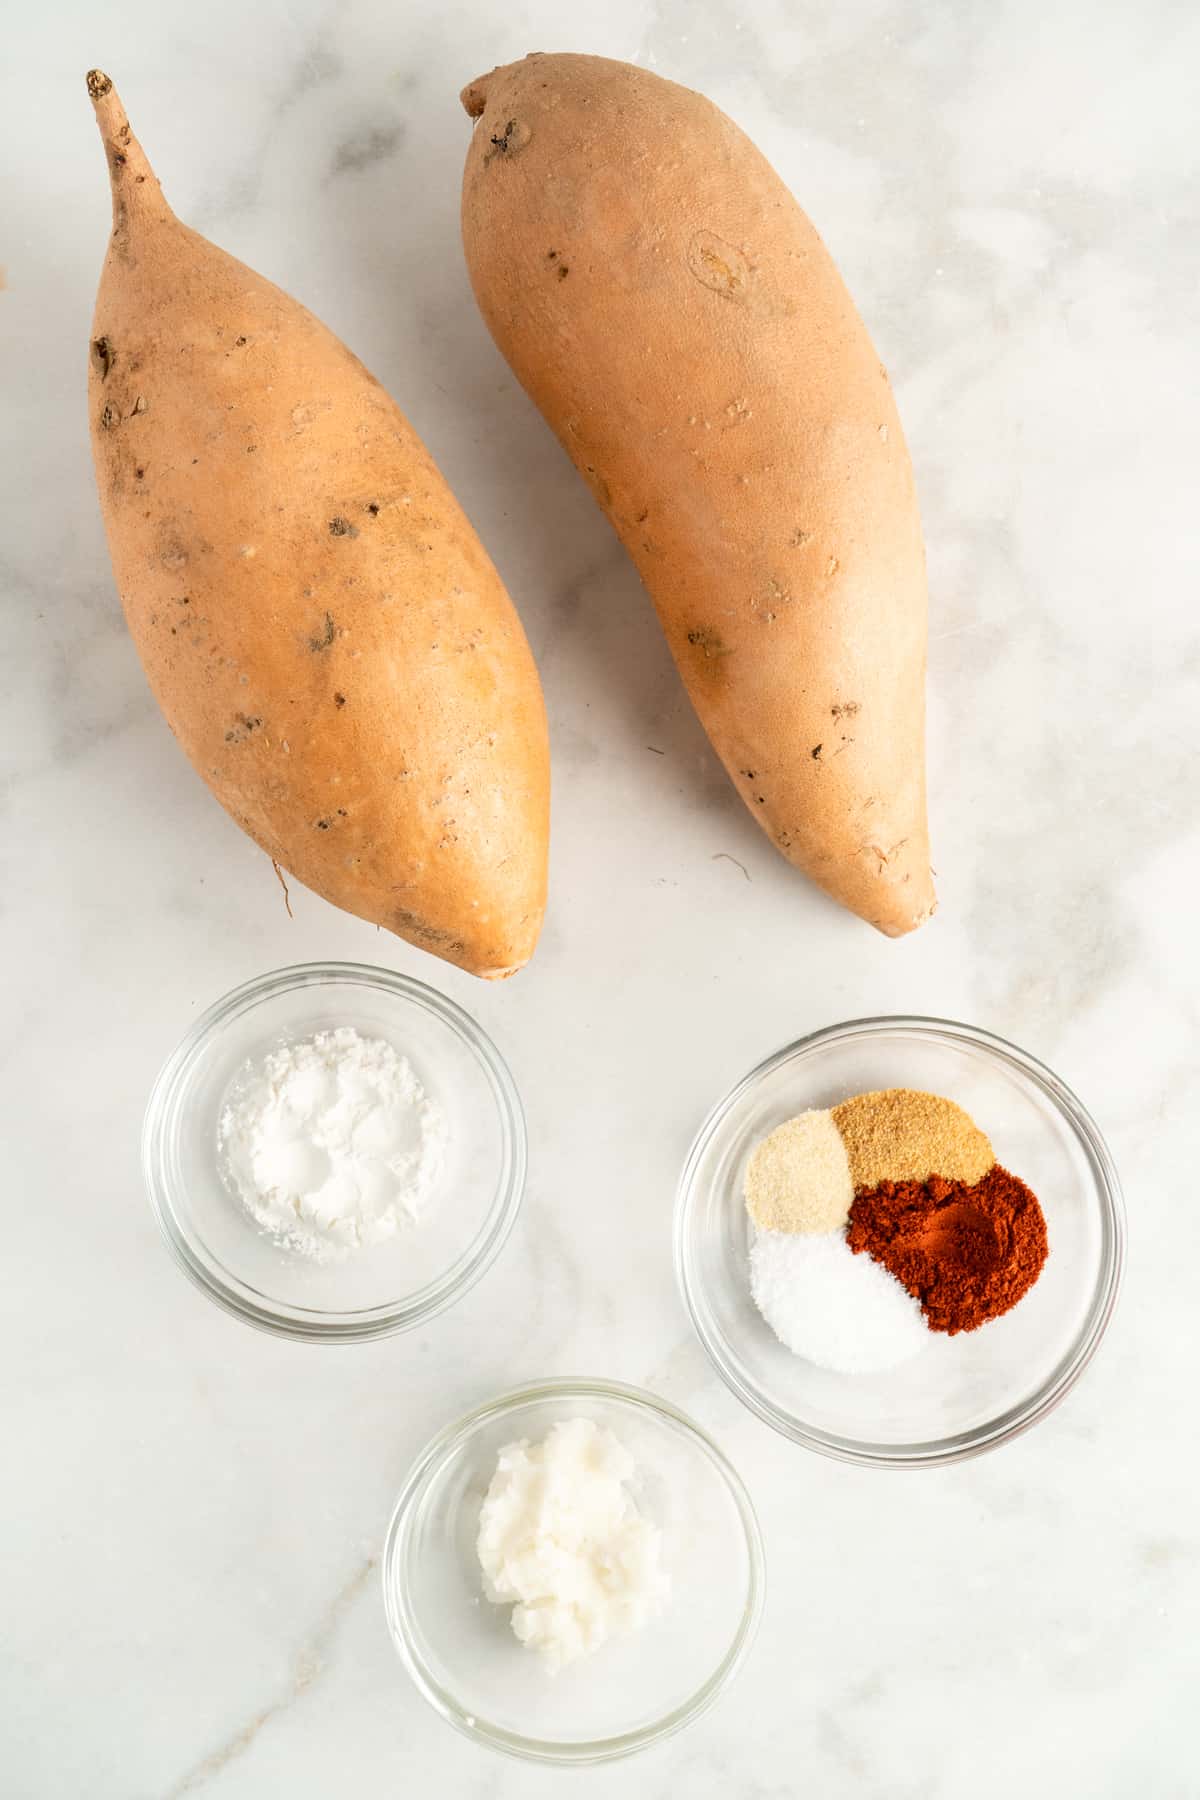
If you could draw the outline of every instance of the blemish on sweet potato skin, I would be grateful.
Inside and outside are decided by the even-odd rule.
[[[428,948],[432,948],[442,953],[460,954],[465,946],[452,932],[432,925],[412,912],[404,909],[396,908],[394,916],[396,921],[395,928],[402,935]]]
[[[687,643],[706,661],[717,661],[732,654],[731,647],[719,632],[710,627],[694,627],[686,633]]]
[[[336,636],[336,628],[332,613],[325,611],[323,630],[317,635],[308,637],[309,649],[315,653],[319,653],[327,649],[334,643]]]
[[[748,299],[753,278],[753,268],[743,250],[706,229],[694,232],[687,249],[687,266],[692,276],[704,286],[725,300],[744,305]]]
[[[530,140],[531,134],[529,126],[515,116],[507,119],[489,134],[489,149],[485,156],[485,162],[511,160],[526,148]]]
[[[582,471],[595,497],[602,508],[606,511],[611,510],[612,500],[610,484],[592,463],[582,465]]]
[[[228,745],[244,742],[263,727],[263,720],[261,716],[249,716],[240,712],[235,718],[234,723],[224,734],[224,740]]]

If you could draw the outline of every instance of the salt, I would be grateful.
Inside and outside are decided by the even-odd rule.
[[[867,1255],[853,1253],[840,1230],[819,1235],[757,1231],[750,1253],[751,1289],[757,1307],[784,1346],[817,1366],[840,1373],[872,1373],[894,1368],[928,1347],[932,1338],[918,1303],[893,1276]]]

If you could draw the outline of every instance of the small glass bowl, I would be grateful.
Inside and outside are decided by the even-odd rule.
[[[706,1352],[728,1386],[757,1416],[794,1441],[835,1458],[876,1467],[929,1467],[962,1460],[1004,1443],[1042,1418],[1064,1397],[1090,1361],[1113,1313],[1123,1267],[1126,1223],[1117,1172],[1095,1122],[1063,1082],[1034,1058],[998,1037],[963,1024],[916,1017],[863,1019],[828,1028],[783,1049],[752,1071],[713,1110],[695,1140],[681,1177],[675,1216],[675,1264],[682,1297]],[[882,1374],[837,1374],[818,1367],[784,1348],[761,1317],[751,1297],[748,1262],[751,1230],[742,1198],[746,1166],[756,1144],[783,1121],[807,1109],[830,1107],[855,1093],[905,1086],[943,1094],[963,1106],[990,1137],[999,1162],[1033,1187],[1046,1218],[1051,1253],[1038,1282],[1012,1311],[971,1333],[929,1335],[929,1345],[910,1361]]]
[[[624,1757],[680,1730],[710,1706],[739,1670],[753,1639],[762,1606],[765,1567],[758,1525],[744,1485],[716,1446],[689,1418],[648,1392],[605,1381],[553,1380],[505,1395],[469,1414],[437,1437],[419,1457],[397,1502],[387,1535],[382,1568],[386,1617],[397,1649],[420,1692],[446,1720],[471,1738],[507,1753],[542,1763],[582,1765]],[[511,1631],[511,1608],[487,1601],[475,1549],[480,1510],[502,1447],[522,1438],[539,1442],[555,1422],[582,1416],[612,1430],[637,1464],[635,1499],[640,1511],[659,1526],[672,1589],[660,1618],[551,1675]]]
[[[227,994],[197,1021],[162,1068],[149,1099],[142,1137],[143,1170],[156,1219],[176,1261],[209,1298],[241,1320],[272,1333],[313,1342],[345,1342],[376,1338],[421,1324],[459,1299],[493,1263],[516,1219],[526,1180],[526,1132],[519,1097],[504,1060],[481,1028],[458,1005],[419,982],[384,969],[345,963],[300,965],[261,976]],[[248,1060],[259,1061],[273,1049],[343,1025],[386,1040],[409,1059],[427,1094],[441,1104],[448,1125],[443,1175],[420,1221],[388,1240],[331,1263],[317,1262],[284,1247],[261,1231],[222,1175],[217,1126],[227,1095]]]

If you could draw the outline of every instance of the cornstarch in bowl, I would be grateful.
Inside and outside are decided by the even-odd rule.
[[[196,1022],[164,1066],[147,1107],[142,1156],[151,1200],[167,1245],[186,1273],[216,1305],[261,1329],[310,1341],[353,1342],[422,1324],[462,1295],[491,1265],[513,1224],[525,1185],[526,1143],[520,1100],[500,1053],[473,1019],[447,997],[408,977],[362,964],[314,964],[264,975],[227,995]]]
[[[442,1172],[448,1125],[442,1105],[428,1097],[409,1060],[384,1039],[362,1037],[353,1027],[345,1026],[273,1049],[259,1064],[248,1060],[221,1115],[219,1133],[224,1159],[223,1173],[257,1224],[286,1247],[317,1260],[328,1260],[380,1244],[421,1219]]]

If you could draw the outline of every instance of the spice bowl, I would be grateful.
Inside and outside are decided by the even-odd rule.
[[[423,1323],[461,1298],[498,1256],[520,1208],[526,1172],[526,1133],[520,1100],[507,1066],[487,1035],[458,1005],[418,981],[384,969],[344,962],[296,966],[259,977],[223,997],[196,1022],[166,1062],[149,1097],[142,1137],[143,1171],[156,1219],[174,1259],[211,1300],[245,1322],[276,1334],[316,1342],[344,1342],[375,1338]],[[393,1238],[334,1261],[314,1262],[261,1231],[234,1191],[219,1143],[219,1120],[248,1063],[259,1063],[269,1052],[344,1025],[391,1044],[412,1066],[426,1094],[439,1105],[447,1126],[447,1147],[436,1188],[422,1217]]]
[[[876,1467],[930,1467],[957,1461],[997,1447],[1047,1415],[1077,1381],[1101,1342],[1116,1301],[1124,1263],[1125,1221],[1119,1179],[1095,1122],[1067,1086],[1033,1056],[995,1036],[964,1024],[918,1017],[859,1019],[821,1031],[779,1051],[745,1077],[712,1111],[695,1140],[681,1176],[675,1215],[675,1264],[681,1294],[706,1353],[728,1386],[761,1419],[797,1443],[836,1458]],[[833,1107],[856,1093],[899,1087],[924,1090],[957,1101],[991,1139],[997,1160],[1034,1189],[1045,1215],[1050,1252],[1039,1279],[1013,1310],[973,1331],[927,1334],[928,1343],[911,1359],[880,1373],[834,1374],[783,1347],[750,1297],[749,1259],[752,1229],[742,1200],[746,1169],[755,1146],[784,1121],[804,1111]]]
[[[503,1395],[450,1426],[419,1455],[395,1507],[386,1540],[382,1569],[386,1614],[396,1648],[421,1694],[452,1726],[489,1747],[541,1763],[575,1765],[601,1762],[631,1754],[680,1730],[706,1710],[737,1674],[752,1642],[763,1603],[763,1550],[753,1507],[738,1476],[706,1433],[668,1403],[642,1390],[598,1380],[554,1380]],[[632,1494],[639,1512],[658,1527],[671,1592],[660,1617],[552,1674],[512,1633],[509,1608],[487,1600],[475,1547],[481,1508],[501,1450],[517,1440],[540,1441],[557,1422],[583,1417],[611,1431],[630,1453],[638,1470]]]

